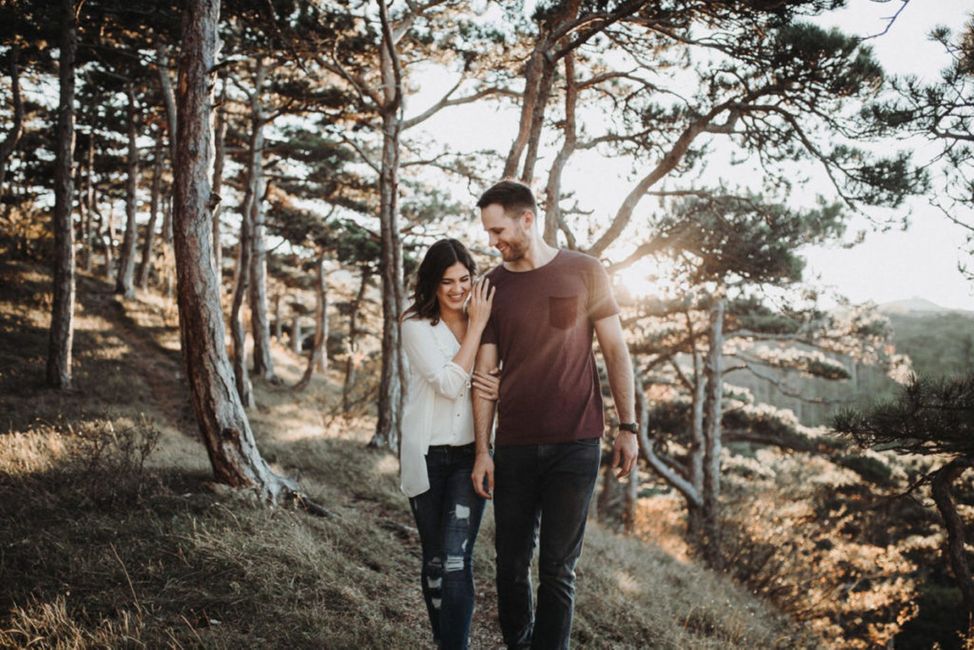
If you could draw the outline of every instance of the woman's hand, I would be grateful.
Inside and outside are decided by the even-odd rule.
[[[468,326],[476,329],[477,331],[482,332],[486,325],[489,319],[495,289],[490,287],[489,280],[485,277],[473,285],[467,309],[469,319]]]
[[[499,400],[500,374],[500,368],[495,368],[486,374],[475,370],[472,377],[472,385],[478,396],[484,399],[494,401]]]

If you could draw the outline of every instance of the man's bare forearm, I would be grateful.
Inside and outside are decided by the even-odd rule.
[[[475,432],[476,450],[477,454],[489,452],[490,434],[492,428],[495,412],[496,405],[494,401],[481,398],[475,394],[473,404],[474,424]]]
[[[603,350],[609,383],[620,422],[635,423],[635,408],[634,375],[630,355],[624,343],[613,347],[611,350]]]
[[[481,396],[480,392],[475,390],[473,394],[473,409],[476,450],[477,454],[489,452],[490,436],[495,415],[496,401],[487,399]],[[480,346],[475,365],[475,370],[484,373],[488,372],[497,366],[497,355],[496,346],[489,344]]]

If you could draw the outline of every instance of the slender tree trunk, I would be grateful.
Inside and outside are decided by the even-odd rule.
[[[625,532],[631,535],[635,533],[639,490],[639,484],[638,462],[634,464],[627,479],[625,493],[625,501],[623,519]]]
[[[705,447],[703,469],[704,476],[703,507],[704,545],[704,557],[710,567],[716,569],[721,569],[720,528],[720,475],[722,400],[722,358],[723,336],[724,300],[723,295],[715,295],[710,310],[709,337],[709,348],[704,370],[707,385],[705,407],[704,443]]]
[[[521,175],[521,181],[527,184],[532,183],[540,142],[541,133],[543,126],[546,107],[549,100],[555,72],[555,64],[543,58],[542,63],[541,76],[538,83],[538,90],[536,102],[531,118],[531,124],[524,163]]]
[[[196,416],[217,480],[236,487],[253,486],[265,498],[273,502],[294,494],[296,487],[272,472],[258,451],[246,414],[235,390],[233,376],[224,346],[225,336],[217,279],[213,272],[208,167],[210,151],[210,81],[208,77],[216,48],[219,0],[200,0],[185,4],[182,19],[182,53],[179,77],[179,136],[174,168],[174,238],[177,272],[180,325],[183,331],[184,353]]]
[[[955,459],[935,472],[931,484],[933,498],[944,521],[947,533],[944,552],[963,597],[963,602],[968,618],[974,616],[974,582],[967,559],[965,525],[958,511],[951,492],[952,484],[972,465],[971,461],[964,459]]]
[[[88,236],[91,218],[85,202],[84,192],[80,191],[83,186],[84,164],[75,165],[73,186],[75,190],[74,194],[76,198],[75,202],[77,207],[79,218],[77,238],[80,243],[80,250],[81,256],[80,260],[76,261],[76,267],[87,268],[87,261],[91,256],[90,246],[91,242]]]
[[[349,318],[349,328],[347,349],[348,353],[345,370],[342,393],[343,412],[347,414],[350,410],[350,403],[351,391],[356,379],[356,373],[359,361],[358,356],[358,329],[357,324],[359,311],[360,311],[371,275],[369,269],[363,269],[358,291],[350,309]]]
[[[263,130],[266,120],[261,95],[265,77],[265,64],[261,56],[257,62],[255,89],[251,98],[252,110],[252,129],[250,145],[249,190],[252,196],[249,206],[251,212],[250,225],[250,242],[251,246],[249,295],[252,335],[254,343],[254,373],[266,380],[273,381],[275,377],[270,347],[270,334],[266,290],[266,260],[263,201],[264,195],[263,164],[264,134]]]
[[[323,373],[327,373],[327,355],[325,345],[328,333],[327,308],[327,279],[325,271],[325,261],[323,255],[319,255],[316,264],[316,293],[315,330],[312,349],[309,353],[306,369],[301,379],[295,386],[295,390],[302,390],[307,387],[316,369],[320,369]]]
[[[281,311],[281,305],[282,293],[276,293],[274,299],[274,313],[275,317],[274,328],[274,336],[278,343],[281,343],[283,338],[283,327]]]
[[[84,231],[86,255],[84,269],[87,273],[93,270],[93,260],[95,252],[95,234],[93,230],[93,215],[95,211],[94,198],[94,184],[93,180],[94,170],[94,147],[95,133],[93,127],[89,134],[85,168],[85,178],[84,191],[82,195],[82,202],[85,206]]]
[[[13,106],[13,125],[0,145],[0,200],[5,194],[5,179],[7,164],[13,152],[16,148],[23,134],[24,107],[20,89],[19,55],[20,49],[19,44],[15,43],[10,47],[9,58],[9,71],[11,82],[11,98]]]
[[[383,26],[383,36],[380,55],[385,104],[382,113],[383,144],[379,184],[380,210],[382,305],[383,320],[382,359],[377,426],[369,447],[384,447],[395,451],[399,448],[403,368],[400,340],[399,317],[403,309],[403,279],[402,248],[398,220],[398,180],[399,168],[402,96],[401,73],[388,18],[386,5],[380,1],[379,5]]]
[[[124,234],[120,262],[119,272],[116,282],[115,292],[127,298],[135,298],[135,287],[134,280],[137,239],[137,209],[138,158],[135,97],[131,81],[126,85],[126,92],[128,99],[128,163],[126,183],[126,226]]]
[[[706,446],[704,436],[704,412],[707,384],[704,374],[702,357],[696,348],[696,338],[692,331],[692,324],[690,324],[694,350],[692,354],[694,371],[693,380],[694,391],[692,401],[691,442],[687,461],[689,480],[700,495],[704,493],[704,459]],[[701,547],[704,535],[704,516],[703,509],[688,501],[687,506],[688,517],[687,524],[687,537],[692,543]]]
[[[522,97],[518,132],[506,159],[503,174],[503,178],[510,178],[515,176],[524,148],[528,141],[534,112],[536,106],[539,89],[538,83],[540,78],[544,59],[544,53],[539,44],[532,53],[525,65],[525,85]]]
[[[178,133],[176,102],[169,71],[168,45],[160,39],[156,41],[157,65],[161,93],[167,118],[166,122],[169,139],[170,161],[174,172],[176,157],[176,145]],[[172,245],[173,238],[172,223],[174,205],[170,202],[164,202],[162,233],[162,268],[160,273],[165,293],[168,298],[172,298],[174,263]]]
[[[249,282],[251,248],[250,244],[249,201],[249,191],[245,196],[244,207],[241,220],[237,262],[236,280],[231,306],[230,320],[232,339],[232,364],[238,396],[244,407],[253,406],[252,388],[248,371],[245,345],[246,339],[246,330],[241,312],[246,295]]]
[[[220,293],[222,298],[222,278],[223,272],[221,226],[223,180],[225,161],[225,140],[227,131],[226,110],[226,98],[228,81],[225,67],[222,77],[221,95],[217,109],[214,129],[215,149],[215,156],[213,172],[213,195],[215,199],[215,206],[212,217],[212,223],[214,254],[214,268],[221,287]]]
[[[114,263],[115,253],[114,241],[115,233],[115,221],[114,217],[115,207],[114,202],[110,194],[108,196],[109,202],[106,223],[105,271],[105,276],[109,281],[113,281],[115,277],[115,267]]]
[[[553,246],[557,246],[557,234],[561,215],[560,206],[562,173],[568,160],[574,154],[576,143],[576,126],[575,111],[577,99],[576,87],[574,77],[574,56],[570,52],[565,58],[566,96],[565,103],[565,120],[563,128],[564,135],[562,147],[556,157],[549,172],[548,180],[546,188],[546,209],[544,229],[544,241]]]
[[[159,205],[161,186],[162,160],[163,153],[161,141],[157,140],[155,145],[154,156],[153,177],[151,186],[150,203],[150,213],[138,276],[138,285],[142,290],[146,289],[151,271],[154,240],[156,226],[158,221]]]
[[[300,354],[302,350],[302,342],[301,319],[299,314],[293,314],[290,340],[292,353]]]
[[[59,63],[60,84],[55,165],[53,230],[55,238],[53,300],[46,376],[48,385],[65,390],[71,386],[72,370],[73,320],[75,296],[75,267],[74,234],[72,219],[73,194],[72,167],[74,146],[75,98],[75,65],[77,46],[77,30],[73,0],[61,0],[61,15],[64,22],[61,32]]]

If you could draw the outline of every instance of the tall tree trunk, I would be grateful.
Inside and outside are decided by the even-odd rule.
[[[691,441],[687,463],[689,480],[700,495],[704,493],[704,468],[706,444],[704,437],[704,412],[707,384],[703,369],[703,361],[696,347],[697,339],[692,330],[692,323],[688,314],[687,319],[688,325],[691,329],[691,337],[693,348],[692,358],[694,371],[693,380],[694,391],[692,401]],[[704,531],[704,510],[688,500],[687,505],[687,535],[691,543],[702,546]]]
[[[542,62],[541,75],[538,84],[538,89],[536,103],[531,118],[531,125],[527,145],[527,150],[521,175],[521,181],[527,184],[532,183],[540,143],[541,133],[543,126],[546,107],[550,97],[555,71],[555,63],[548,61],[546,57]]]
[[[235,383],[240,401],[246,407],[253,406],[252,388],[248,370],[245,344],[246,340],[246,331],[242,314],[242,308],[247,292],[249,281],[251,248],[250,244],[249,201],[249,188],[245,198],[241,221],[237,260],[236,281],[231,306],[230,320],[232,340],[232,360]]]
[[[315,330],[312,349],[309,353],[306,369],[301,379],[295,386],[295,390],[303,390],[310,382],[316,368],[327,373],[327,355],[325,345],[328,333],[327,308],[328,301],[327,294],[327,279],[325,271],[324,255],[320,255],[316,261],[316,295]]]
[[[638,507],[639,484],[638,462],[634,464],[626,482],[623,520],[625,533],[632,535],[636,530],[637,507]]]
[[[74,194],[76,198],[75,202],[77,207],[79,220],[76,226],[77,231],[76,235],[80,245],[80,260],[76,260],[76,267],[87,268],[87,260],[91,257],[90,246],[90,238],[88,237],[90,222],[90,214],[87,208],[83,191],[80,190],[83,188],[84,164],[76,164],[74,170],[74,178],[73,182]]]
[[[529,137],[539,90],[539,79],[541,75],[544,58],[544,53],[540,43],[532,53],[525,65],[525,85],[522,95],[518,132],[507,156],[503,173],[503,178],[511,178],[516,175],[520,160]]]
[[[300,314],[294,313],[292,321],[290,339],[292,353],[300,354],[302,350],[302,342],[301,319]]]
[[[212,66],[216,44],[220,0],[199,0],[185,4],[182,19],[182,53],[179,75],[179,134],[174,169],[174,238],[177,272],[180,325],[183,331],[184,355],[197,419],[217,480],[237,487],[254,486],[263,497],[273,502],[294,494],[296,487],[272,472],[259,453],[246,414],[234,388],[233,376],[224,346],[225,334],[217,281],[212,264],[211,222],[209,213],[210,97],[209,71]]]
[[[0,199],[4,197],[5,179],[7,164],[13,152],[16,148],[23,134],[24,107],[20,89],[19,55],[20,49],[19,44],[15,43],[10,47],[9,56],[9,70],[11,82],[11,98],[13,106],[13,124],[10,130],[0,144]]]
[[[278,343],[281,343],[283,338],[283,326],[281,310],[281,304],[282,294],[279,292],[275,294],[274,301],[274,316],[275,320],[274,325],[274,336]]]
[[[226,102],[228,81],[226,68],[221,76],[222,82],[220,99],[218,104],[214,128],[215,150],[215,157],[213,171],[213,189],[212,193],[215,198],[215,206],[212,216],[212,224],[214,255],[214,268],[221,287],[220,293],[222,298],[222,279],[223,273],[221,224],[223,180],[225,161],[225,140],[227,131],[226,110]]]
[[[575,112],[577,100],[577,94],[574,76],[574,54],[568,53],[565,58],[566,95],[565,104],[565,119],[563,129],[564,134],[562,147],[556,157],[549,172],[548,181],[546,187],[546,208],[544,230],[544,239],[549,245],[557,246],[557,234],[561,215],[560,206],[562,173],[568,160],[574,153],[576,144],[576,125]]]
[[[342,393],[343,412],[347,414],[350,410],[350,403],[351,391],[356,379],[356,373],[359,361],[357,340],[358,336],[358,317],[371,276],[371,271],[366,268],[361,271],[361,278],[358,291],[350,309],[349,318],[349,329],[347,347],[348,354],[346,362]]]
[[[130,81],[126,86],[126,92],[128,100],[128,157],[126,187],[126,226],[124,234],[120,262],[119,272],[116,282],[115,292],[129,298],[135,298],[135,288],[134,279],[137,238],[137,209],[138,153],[137,143],[136,112],[134,89]]]
[[[108,196],[109,202],[105,229],[106,233],[105,260],[105,276],[109,281],[113,281],[115,277],[115,267],[114,263],[115,253],[115,218],[115,206],[114,201],[109,192]]]
[[[72,370],[73,320],[75,296],[75,267],[74,234],[72,219],[73,196],[72,167],[74,146],[75,98],[75,64],[77,48],[77,29],[73,0],[61,0],[62,27],[60,44],[59,79],[60,83],[54,184],[55,202],[53,218],[53,227],[55,239],[53,298],[46,376],[48,385],[62,389],[71,387]]]
[[[251,246],[249,299],[253,342],[254,373],[266,380],[274,380],[275,376],[270,347],[270,334],[266,290],[266,255],[264,231],[264,213],[263,209],[264,189],[263,172],[264,128],[266,117],[261,97],[265,76],[265,63],[260,56],[257,62],[255,89],[251,98],[252,126],[248,180],[252,197],[249,206],[251,214],[250,221],[250,242]]]
[[[721,436],[722,402],[722,357],[724,306],[725,300],[722,294],[714,295],[710,311],[709,334],[709,349],[705,363],[704,372],[707,384],[705,406],[703,481],[704,486],[703,499],[704,557],[710,567],[716,569],[721,569],[720,528],[720,460],[722,447]]]
[[[176,156],[176,145],[178,133],[176,102],[169,71],[168,45],[160,39],[156,41],[157,65],[161,93],[167,118],[166,122],[169,139],[170,159],[171,165],[174,171]],[[174,205],[170,202],[164,202],[162,233],[162,262],[160,272],[165,293],[168,298],[172,298],[174,263],[172,245],[173,238],[172,223]]]
[[[142,290],[146,289],[151,271],[154,240],[156,226],[158,221],[159,205],[161,186],[162,160],[163,154],[161,140],[156,140],[154,155],[153,176],[150,197],[150,213],[138,276],[138,285]]]
[[[385,104],[382,111],[383,144],[379,184],[380,210],[382,305],[383,318],[382,359],[377,426],[369,446],[397,450],[399,445],[403,368],[400,340],[399,317],[403,309],[403,281],[402,248],[398,220],[398,178],[399,168],[402,96],[401,72],[385,3],[380,0],[378,4],[383,25],[383,35],[380,56]]]
[[[93,126],[89,134],[85,166],[85,183],[81,201],[85,206],[84,229],[85,247],[84,269],[87,273],[93,270],[93,261],[95,250],[95,234],[93,230],[93,215],[95,211],[94,198],[94,146],[95,134]]]
[[[965,525],[957,510],[951,491],[952,484],[972,465],[971,461],[964,459],[955,459],[935,472],[931,484],[933,498],[944,521],[947,532],[947,537],[944,552],[962,594],[964,607],[968,618],[974,616],[974,582],[967,559]]]

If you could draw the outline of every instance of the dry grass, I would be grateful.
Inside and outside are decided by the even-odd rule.
[[[31,266],[0,265],[0,404],[5,432],[0,438],[0,646],[64,648],[140,647],[430,648],[418,579],[419,543],[405,498],[398,492],[396,459],[365,449],[372,420],[330,419],[338,376],[317,380],[299,396],[281,386],[257,385],[257,405],[251,414],[262,450],[278,470],[299,478],[307,492],[340,516],[328,520],[259,505],[248,492],[231,492],[211,484],[205,452],[196,440],[167,314],[157,299],[118,303],[103,284],[87,279],[81,284],[76,388],[65,396],[41,387],[46,346],[44,276]],[[807,645],[788,623],[725,579],[677,559],[655,547],[607,532],[592,522],[579,571],[575,645],[586,648],[665,648],[792,647]],[[489,507],[475,556],[479,603],[471,642],[474,648],[500,648],[492,572],[493,513]],[[279,347],[275,350],[278,373],[290,384],[300,376],[304,360]]]

